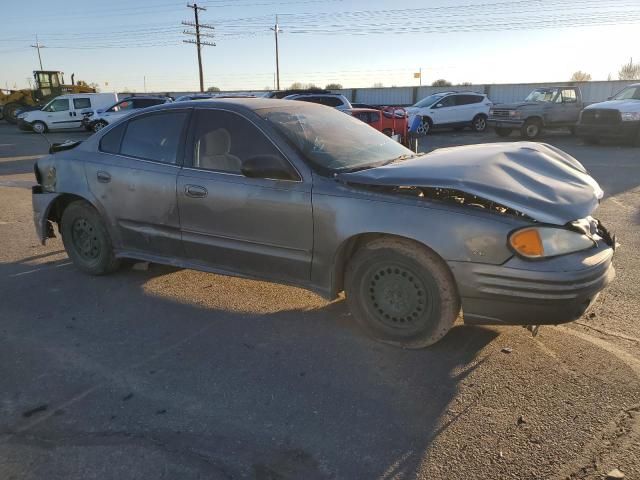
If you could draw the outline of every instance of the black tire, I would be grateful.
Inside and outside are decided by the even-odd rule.
[[[388,129],[383,129],[382,131],[386,136],[391,137],[393,132],[392,133],[392,129],[390,129],[386,128]]]
[[[483,114],[477,114],[472,121],[472,129],[477,133],[482,133],[486,130],[487,126],[487,116]]]
[[[61,233],[66,252],[77,268],[92,275],[101,275],[111,273],[119,267],[119,260],[115,257],[111,240],[106,227],[99,213],[87,201],[74,201],[67,206],[63,213],[61,221]]]
[[[499,136],[504,138],[510,136],[513,130],[511,128],[497,127],[495,129],[495,133]]]
[[[345,275],[345,289],[348,306],[358,324],[371,336],[380,342],[411,349],[423,348],[433,344],[445,336],[455,322],[460,310],[460,302],[454,278],[445,262],[432,251],[412,241],[392,238],[383,238],[371,242],[359,249],[348,264]]]
[[[417,133],[420,135],[426,135],[430,133],[433,127],[433,124],[430,118],[426,117],[422,117],[422,121],[420,127],[419,125]]]
[[[46,133],[48,129],[46,124],[44,122],[40,121],[36,121],[31,124],[32,128],[35,133]]]
[[[526,139],[531,140],[538,138],[542,132],[542,122],[538,119],[528,119],[521,128],[521,136]]]
[[[15,102],[4,104],[3,109],[3,114],[4,118],[8,123],[13,124],[17,124],[17,117],[16,110],[24,106]]]
[[[93,132],[97,132],[101,130],[103,128],[109,124],[105,121],[101,120],[99,120],[92,125],[92,130]]]

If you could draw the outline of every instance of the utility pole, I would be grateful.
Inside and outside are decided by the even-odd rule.
[[[278,34],[283,31],[279,28],[278,21],[278,17],[276,14],[276,22],[273,28],[269,28],[274,31],[275,39],[276,65],[276,80],[277,90],[280,90],[280,84],[279,65],[279,61],[278,38]]]
[[[41,57],[40,50],[41,48],[45,48],[45,46],[39,43],[37,33],[36,36],[36,43],[33,45],[30,46],[37,49],[40,67],[40,70],[43,70],[42,62]]]
[[[209,33],[202,33],[200,29],[207,29],[212,30],[215,28],[211,25],[199,23],[198,11],[206,11],[206,7],[200,7],[195,3],[191,4],[187,4],[187,8],[192,8],[194,11],[195,22],[183,21],[182,25],[194,27],[195,31],[184,30],[183,34],[193,35],[197,38],[194,40],[183,40],[184,43],[189,43],[197,45],[197,53],[199,73],[200,92],[204,92],[203,73],[201,54],[201,50],[202,46],[216,46],[216,44],[211,42],[201,40],[201,37],[209,37],[213,38],[214,35]]]

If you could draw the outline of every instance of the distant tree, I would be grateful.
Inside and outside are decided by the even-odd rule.
[[[466,81],[459,84],[461,86],[469,86],[473,85],[472,82],[468,82]]]
[[[341,84],[337,83],[330,83],[325,86],[326,91],[327,90],[339,90],[343,88],[343,87]]]
[[[271,90],[271,87],[269,85],[266,86],[262,89],[266,91]]]
[[[620,70],[618,75],[620,80],[633,80],[640,79],[640,63],[633,63],[633,59],[631,58],[629,63],[622,66]]]
[[[221,91],[220,88],[219,88],[215,86],[212,86],[207,88],[207,92],[219,92]]]
[[[373,88],[383,88],[384,86],[382,82],[377,82],[373,84]]]
[[[591,81],[592,77],[589,73],[584,72],[580,70],[578,70],[571,75],[570,81],[574,81],[581,82]]]
[[[317,89],[318,87],[313,83],[294,82],[287,88],[290,90],[296,90],[313,89]]]
[[[439,79],[435,81],[432,84],[433,87],[443,87],[452,86],[452,83],[444,79]]]

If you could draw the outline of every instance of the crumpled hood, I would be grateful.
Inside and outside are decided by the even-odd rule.
[[[626,100],[613,100],[591,104],[584,109],[614,109],[624,113],[625,112],[636,112],[640,111],[640,100],[630,99]]]
[[[338,174],[338,179],[347,183],[380,186],[408,186],[454,189],[492,201],[521,212],[540,222],[562,225],[589,215],[596,209],[604,193],[598,184],[588,173],[581,163],[568,154],[550,145],[530,142],[473,145],[440,149],[419,157],[380,167],[349,173]]]

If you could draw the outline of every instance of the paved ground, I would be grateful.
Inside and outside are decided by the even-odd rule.
[[[473,328],[459,325],[438,345],[424,351],[404,351],[370,342],[355,327],[342,300],[328,303],[311,293],[294,288],[153,265],[146,272],[125,268],[111,277],[87,277],[70,266],[59,239],[40,247],[33,232],[29,189],[33,158],[47,149],[43,138],[0,123],[0,479],[317,479],[599,479],[612,468],[620,468],[630,478],[640,478],[640,337],[636,324],[640,307],[640,150],[614,146],[587,147],[571,137],[557,134],[544,139],[573,154],[589,168],[608,193],[598,216],[619,235],[621,244],[616,258],[617,280],[599,300],[593,314],[568,327],[545,327],[535,339],[522,328]],[[497,140],[492,134],[437,133],[424,140],[423,148]],[[53,141],[85,133],[50,135]]]

